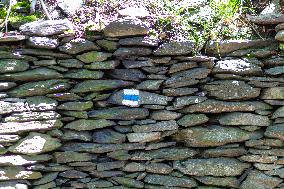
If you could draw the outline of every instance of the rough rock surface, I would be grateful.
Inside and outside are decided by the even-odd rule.
[[[284,125],[283,123],[281,124],[276,124],[268,127],[265,133],[265,136],[273,138],[277,138],[281,140],[283,140],[284,138]]]
[[[78,54],[83,52],[86,51],[96,50],[100,50],[100,48],[94,43],[90,41],[82,39],[78,39],[76,40],[70,41],[70,42],[63,45],[58,48],[59,50],[65,53],[72,54]]]
[[[232,80],[224,80],[220,81],[216,81],[208,83],[204,86],[204,90],[208,91],[208,95],[216,97],[217,99],[226,100],[235,100],[244,99],[244,100],[258,97],[260,93],[260,89],[258,88],[254,88],[242,81]]]
[[[213,69],[213,74],[233,74],[245,76],[258,75],[262,72],[261,67],[253,63],[249,62],[239,59],[233,59],[231,60],[222,60],[217,62]]]
[[[133,83],[121,80],[88,80],[77,84],[72,90],[72,92],[78,93],[93,92],[101,91],[105,90],[109,90],[123,87],[127,87],[133,85]]]
[[[48,130],[54,128],[60,127],[62,126],[62,122],[58,120],[49,120],[45,121],[39,121],[21,122],[4,122],[0,123],[1,126],[0,131],[1,134],[10,133],[15,133],[23,131],[43,130]]]
[[[206,46],[206,50],[209,54],[216,55],[225,55],[230,53],[241,49],[256,48],[264,47],[272,44],[273,42],[273,40],[229,40],[225,41],[210,41]]]
[[[258,109],[263,109],[263,110],[272,108],[267,104],[263,103],[256,102],[258,101],[244,102],[234,102],[222,101],[210,99],[206,100],[206,101],[196,104],[186,107],[180,111],[184,112],[182,113],[192,113],[196,112],[205,113],[213,113],[232,112],[237,112],[241,111],[248,112],[254,111]]]
[[[219,119],[219,123],[223,125],[229,125],[236,126],[245,125],[264,126],[268,126],[272,123],[271,122],[267,116],[258,115],[250,113],[242,113],[236,112],[234,113],[230,113],[223,116]]]
[[[243,163],[238,160],[231,158],[213,158],[209,159],[191,159],[183,161],[178,161],[174,163],[174,167],[185,174],[189,175],[202,176],[234,176],[241,175],[244,170],[250,167],[251,166],[247,163]]]
[[[1,75],[3,73],[8,73],[19,72],[27,70],[29,67],[29,65],[27,61],[14,59],[1,59],[0,62],[0,71]]]
[[[272,24],[276,24],[283,23],[284,21],[284,15],[282,14],[276,14],[270,13],[272,14],[266,14],[255,16],[248,15],[248,17],[247,17],[249,21],[257,24],[263,25]]]
[[[64,126],[64,128],[71,129],[79,131],[88,130],[92,130],[106,127],[111,126],[115,124],[114,122],[102,119],[98,120],[89,120],[81,119],[69,123]]]
[[[108,60],[106,59],[112,56],[112,54],[110,53],[108,53],[96,51],[89,51],[91,52],[87,52],[80,55],[77,55],[76,58],[85,63],[90,63],[94,62],[103,61]],[[81,51],[81,48],[78,49],[80,50],[74,50],[74,48],[72,53],[79,51]]]
[[[49,135],[31,132],[28,136],[23,139],[19,141],[13,146],[12,145],[9,149],[10,152],[16,153],[27,154],[29,155],[34,154],[38,154],[47,152],[52,151],[60,147],[61,145],[60,141],[58,139],[50,137]]]
[[[281,100],[284,99],[284,87],[274,87],[270,88],[263,90],[263,92],[261,96],[262,99],[273,99],[277,100],[277,99]]]
[[[124,19],[118,20],[109,24],[104,30],[104,35],[110,37],[118,37],[131,36],[144,35],[148,33],[149,28],[138,19],[128,18]]]
[[[36,81],[43,80],[54,79],[63,78],[62,74],[61,74],[56,71],[52,69],[44,68],[38,68],[36,69],[30,70],[18,73],[6,74],[4,74],[0,76],[0,80],[13,81]]]
[[[38,48],[51,49],[56,49],[59,45],[59,40],[46,37],[29,37],[28,42],[27,40],[27,45],[34,48]]]
[[[265,174],[258,171],[251,171],[244,182],[243,181],[242,185],[239,187],[243,189],[248,188],[253,188],[255,187],[265,189],[275,188],[277,185],[281,183],[281,179],[280,179],[276,177],[272,177],[268,176]]]
[[[205,54],[198,56],[191,56],[195,44],[190,41],[164,41],[147,37],[148,27],[136,18],[124,18],[110,24],[100,31],[92,31],[84,38],[75,40],[66,21],[58,20],[39,21],[21,26],[23,34],[0,39],[0,188],[23,189],[58,189],[93,188],[123,189],[136,188],[159,189],[183,189],[187,188],[208,189],[234,188],[253,189],[283,188],[284,170],[284,88],[283,70],[284,62],[283,53],[274,40],[239,40],[208,43]],[[194,0],[189,3],[192,8],[205,5],[206,0],[198,1]],[[67,14],[71,7],[64,7],[64,2],[59,5]],[[281,33],[284,28],[282,23],[274,29]],[[208,54],[216,56],[209,58]],[[270,5],[277,3],[273,0]]]
[[[162,45],[157,49],[153,52],[153,54],[158,56],[163,55],[169,56],[176,55],[186,55],[192,52],[194,43],[192,41],[188,41],[180,42],[172,41],[168,43],[165,43]]]
[[[262,134],[259,132],[250,132],[237,128],[230,127],[216,126],[208,126],[206,127],[192,127],[188,129],[183,129],[178,131],[178,133],[174,136],[174,140],[178,141],[179,142],[183,142],[186,146],[195,147],[207,147],[224,145],[225,144],[238,142],[245,141],[251,139],[257,139],[262,137]]]
[[[72,26],[71,22],[66,19],[64,20],[47,20],[31,22],[23,25],[20,27],[20,31],[28,35],[45,36],[60,34],[65,32],[69,30],[73,30],[73,26]]]
[[[0,38],[0,42],[17,42],[22,41],[27,39],[27,36],[19,34],[20,33],[10,33],[8,32],[6,36],[1,36]]]
[[[110,109],[102,110],[94,110],[89,112],[89,117],[99,119],[97,118],[112,119],[124,120],[141,119],[146,118],[149,114],[148,110],[143,108],[108,108]]]

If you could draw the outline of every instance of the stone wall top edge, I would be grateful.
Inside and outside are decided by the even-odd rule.
[[[192,52],[196,46],[195,42],[189,40],[187,41],[165,41],[148,37],[149,29],[143,22],[136,18],[127,18],[125,19],[120,19],[112,22],[100,31],[94,31],[94,35],[82,37],[83,40],[96,42],[100,40],[105,40],[117,42],[120,47],[141,47],[153,48],[153,56],[177,56],[192,55]],[[11,32],[0,38],[0,45],[8,45],[12,43],[23,42],[27,44],[34,43],[43,43],[47,41],[52,41],[59,48],[73,41],[75,38],[72,24],[66,19],[62,20],[52,20],[36,21],[22,25],[19,32]],[[276,45],[275,49],[278,48],[278,42],[273,39],[256,39],[254,40],[246,39],[240,40],[223,40],[225,41],[215,40],[209,41],[205,46],[203,55],[215,56],[219,55],[223,56],[238,50],[259,48]],[[103,50],[98,47],[96,50]],[[40,47],[32,47],[36,49]],[[56,48],[48,48],[52,50]]]

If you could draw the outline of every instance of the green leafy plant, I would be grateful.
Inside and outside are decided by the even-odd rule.
[[[5,19],[6,14],[7,16],[7,12],[6,8],[0,8],[0,19]]]
[[[30,9],[30,4],[29,0],[20,0],[22,1],[18,1],[15,5],[12,6],[12,11],[13,11],[19,8],[24,8],[28,10]]]
[[[8,16],[8,18],[6,18],[8,13],[8,5],[5,6],[0,9],[0,19],[8,19],[5,21],[5,25],[9,24],[9,26],[11,26],[14,28],[18,28],[19,26],[28,22],[37,21],[40,16],[40,14],[38,13],[27,15],[25,14],[27,13],[19,13],[18,10],[23,9],[25,10],[23,11],[29,12],[30,7],[30,3],[29,0],[21,0],[19,1],[10,1],[11,4],[12,2],[11,10]],[[7,27],[5,26],[6,33],[8,31]],[[7,24],[6,22],[7,20]]]
[[[74,15],[67,15],[68,19],[72,21],[75,26],[74,30],[77,36],[82,36],[97,27],[99,31],[101,27],[118,18],[118,10],[129,7],[144,8],[148,10],[151,16],[144,19],[145,23],[151,28],[150,35],[157,37],[163,40],[192,40],[196,43],[195,50],[196,54],[210,40],[217,40],[251,38],[252,30],[244,21],[243,16],[246,13],[250,13],[254,10],[250,0],[204,0],[202,5],[196,6],[192,5],[193,0],[138,0],[134,1],[130,0],[86,0],[84,6],[78,9]],[[10,24],[27,22],[37,20],[42,15],[31,15],[25,18],[23,15],[16,13],[16,10],[22,7],[29,9],[31,8],[30,0],[19,0],[12,8],[12,12],[9,20]],[[46,3],[54,7],[59,2],[56,0],[47,0]],[[5,8],[0,9],[0,19],[7,15]]]
[[[18,27],[23,24],[30,22],[36,21],[39,18],[35,15],[32,15],[24,16],[17,14],[15,15],[14,13],[9,19],[10,24],[14,27]]]
[[[183,40],[188,39],[194,41],[196,45],[195,52],[198,52],[205,44],[208,40],[227,39],[234,39],[249,38],[251,33],[250,28],[248,27],[239,27],[246,24],[241,19],[242,14],[252,10],[247,8],[250,3],[248,0],[209,0],[201,7],[190,7],[185,3],[181,4],[182,1],[161,0],[159,9],[158,7],[156,12],[162,12],[166,14],[159,14],[158,17],[153,25],[154,29],[159,33],[163,32],[167,35],[167,39]],[[152,32],[152,34],[157,34],[157,32]]]

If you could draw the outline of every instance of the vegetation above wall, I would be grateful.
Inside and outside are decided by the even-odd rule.
[[[191,56],[194,43],[190,41],[178,41],[161,42],[148,36],[150,28],[136,18],[123,18],[110,23],[98,34],[92,35],[90,39],[77,39],[64,33],[74,28],[67,19],[37,21],[25,24],[19,28],[21,34],[0,38],[0,188],[19,189],[96,189],[129,189],[134,188],[157,189],[183,189],[187,188],[210,189],[238,188],[243,189],[283,189],[284,139],[284,57],[278,54],[276,40],[239,40],[208,43],[206,54],[199,56]],[[276,26],[280,40],[284,26],[280,24]],[[270,45],[275,47],[267,49]]]
[[[267,2],[262,1],[262,3],[254,4],[249,0],[188,0],[184,1],[178,0],[170,1],[172,0],[139,0],[135,1],[127,0],[113,0],[109,1],[103,0],[75,0],[71,2],[66,0],[61,1],[55,0],[40,1],[32,0],[30,4],[29,0],[9,0],[12,4],[11,11],[8,20],[10,30],[18,29],[21,24],[40,19],[46,19],[45,17],[53,19],[67,18],[72,21],[75,26],[75,32],[78,38],[89,33],[87,31],[101,30],[105,25],[121,16],[135,16],[141,19],[151,28],[150,35],[165,40],[191,40],[195,41],[197,51],[209,40],[244,39],[261,38],[257,27],[246,21],[245,14],[255,14],[265,6]],[[0,23],[2,19],[2,31],[5,28],[4,21],[8,13],[9,2],[0,9]]]

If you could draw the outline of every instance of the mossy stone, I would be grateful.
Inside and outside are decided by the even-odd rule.
[[[65,82],[68,80],[45,80],[47,81],[32,82],[26,83],[19,86],[10,91],[9,90],[9,95],[11,95],[13,97],[19,97],[36,96],[45,95],[49,93],[51,93],[63,91],[71,87],[69,83]]]
[[[55,110],[57,105],[58,105],[58,102],[55,100],[54,99],[43,96],[36,96],[34,97],[30,97],[26,98],[29,106],[30,110],[35,111],[42,111],[51,110]]]
[[[221,158],[198,159],[190,159],[183,161],[176,161],[174,164],[174,168],[177,169],[183,173],[188,175],[205,176],[209,175],[214,176],[234,176],[241,175],[244,170],[250,167],[250,164],[246,163],[244,163],[236,159],[232,158],[225,158],[221,157]]]
[[[18,179],[33,180],[38,179],[42,177],[42,174],[39,172],[32,171],[28,171],[23,167],[17,166],[19,167],[2,167],[0,168],[1,174],[1,180],[13,180]]]
[[[58,64],[61,66],[68,68],[82,68],[84,65],[85,64],[80,61],[76,59],[64,59],[62,60],[58,60]]]
[[[91,63],[97,61],[104,61],[108,58],[112,56],[112,54],[111,53],[107,53],[95,51],[91,51],[80,55],[78,55],[75,57],[85,63]]]
[[[80,69],[76,70],[71,70],[69,71],[65,74],[64,75],[65,78],[80,79],[99,79],[103,77],[104,73],[105,72],[99,71],[93,71],[85,69]]]
[[[246,125],[253,126],[268,126],[272,123],[271,122],[267,116],[264,116],[250,113],[232,112],[234,113],[229,113],[225,115],[222,115],[219,119],[219,123],[223,125],[240,126],[248,126]]]
[[[64,126],[64,128],[71,129],[79,131],[92,130],[100,128],[108,127],[116,124],[115,123],[115,122],[103,119],[91,120],[83,119],[79,119],[81,120],[78,120],[71,122]]]
[[[262,133],[257,131],[253,132],[249,132],[241,129],[239,128],[232,127],[212,126],[208,126],[206,127],[191,127],[187,129],[183,129],[178,131],[173,137],[175,141],[184,143],[186,145],[184,146],[195,147],[211,147],[224,145],[229,143],[242,142],[251,139],[257,139],[262,137],[263,135]]]
[[[118,42],[107,40],[103,39],[101,40],[97,40],[96,42],[99,46],[108,51],[115,51],[118,47]]]
[[[87,112],[85,111],[60,111],[60,113],[64,115],[73,117],[78,118],[87,119],[88,117]]]
[[[93,158],[91,154],[87,153],[81,153],[69,151],[65,151],[67,152],[55,152],[54,155],[55,161],[58,163],[63,163],[74,162],[89,161],[93,159],[91,158]]]
[[[47,94],[46,96],[56,100],[59,101],[73,101],[80,100],[81,98],[81,97],[74,93],[70,93],[66,92],[67,93],[61,93]]]
[[[22,72],[10,74],[6,74],[0,75],[0,80],[13,81],[37,81],[50,79],[54,79],[63,78],[63,75],[54,70],[46,68],[38,68],[36,69],[30,70]]]
[[[284,99],[284,87],[270,87],[272,88],[268,88],[263,90],[261,95],[261,99],[265,99],[280,100]]]
[[[169,148],[163,148],[155,150],[139,151],[133,153],[131,159],[134,160],[152,160],[156,159],[171,160],[182,160],[194,157],[199,152],[194,149],[185,147],[171,147]]]
[[[108,90],[114,89],[122,87],[132,86],[134,82],[130,82],[121,80],[87,80],[89,81],[84,81],[75,85],[75,87],[70,91],[77,93],[81,93],[92,92]]]
[[[283,118],[284,116],[284,106],[283,106],[279,108],[273,113],[272,118],[273,119],[279,118]]]
[[[92,108],[93,106],[93,102],[89,101],[85,101],[87,102],[67,102],[62,104],[57,107],[57,109],[62,110],[66,110],[81,111],[87,110]]]
[[[0,73],[8,73],[19,72],[27,70],[29,67],[29,66],[28,62],[24,60],[10,59],[1,59],[0,62]]]
[[[84,66],[84,68],[98,70],[104,69],[103,70],[115,69],[120,63],[120,61],[116,60],[110,60],[108,61],[94,62],[90,64]]]
[[[17,143],[9,148],[9,151],[15,153],[26,154],[28,155],[39,154],[55,150],[61,146],[60,140],[55,138],[50,137],[49,135],[33,132],[26,137],[17,142]]]
[[[176,177],[168,175],[150,174],[148,174],[145,178],[144,182],[151,184],[160,185],[170,187],[182,187],[189,188],[196,187],[197,185],[196,181],[187,177]]]
[[[90,41],[83,39],[78,39],[74,40],[69,41],[71,42],[66,43],[58,48],[60,52],[61,51],[68,54],[73,54],[71,55],[77,54],[88,51],[93,50],[100,50],[100,47],[99,47],[94,43],[91,41]]]
[[[266,131],[264,135],[267,137],[281,139],[279,140],[284,140],[284,123],[280,124],[277,124],[270,126],[266,129]]]
[[[11,133],[15,133],[27,131],[40,130],[47,130],[55,128],[59,128],[63,125],[61,121],[59,120],[46,120],[44,121],[38,121],[20,122],[1,122],[0,125],[0,133],[2,134]]]
[[[132,188],[144,188],[144,183],[141,181],[136,180],[131,178],[123,177],[114,177],[113,180],[114,180],[118,183],[124,186]]]
[[[180,125],[186,127],[198,125],[206,123],[206,122],[210,120],[209,119],[205,114],[189,114],[182,117],[182,118],[177,121],[178,125]]]
[[[148,109],[142,108],[107,108],[109,109],[98,110],[94,110],[89,112],[89,117],[95,118],[98,119],[112,119],[127,120],[138,119],[142,119],[146,118],[149,114],[149,113]]]

